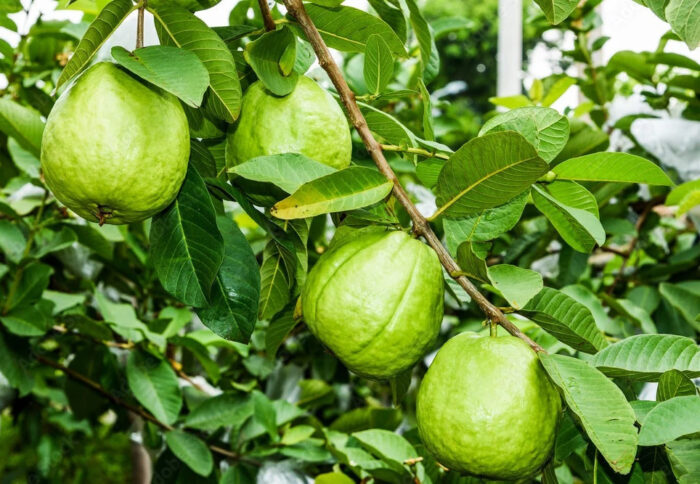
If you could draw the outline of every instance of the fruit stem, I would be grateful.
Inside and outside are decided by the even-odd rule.
[[[143,0],[140,5],[138,9],[137,29],[136,42],[136,49],[142,48],[144,45],[144,16],[145,10],[147,6],[147,0]]]
[[[489,321],[490,331],[490,336],[493,337],[497,337],[498,324],[492,321]]]
[[[265,28],[266,31],[274,31],[276,28],[276,23],[272,17],[271,12],[269,5],[266,0],[258,0],[259,5]]]
[[[356,101],[355,95],[348,85],[318,30],[309,16],[301,0],[283,0],[288,12],[296,21],[315,51],[319,64],[327,73],[334,85],[348,113],[350,120],[365,144],[366,149],[382,174],[393,183],[393,195],[405,209],[412,220],[415,232],[423,237],[431,248],[436,252],[441,263],[449,274],[456,274],[462,270],[446,249],[439,238],[433,231],[429,223],[413,203],[409,195],[402,186],[383,154],[382,147],[374,137]],[[522,339],[536,352],[544,352],[543,348],[522,332],[517,326],[507,319],[503,313],[484,296],[468,278],[462,275],[454,275],[454,279],[480,308],[488,319],[501,325],[512,335]]]

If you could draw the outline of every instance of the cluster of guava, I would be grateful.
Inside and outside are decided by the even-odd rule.
[[[141,82],[111,63],[100,63],[87,70],[58,100],[47,121],[42,148],[42,168],[47,185],[61,202],[87,220],[119,224],[143,220],[166,208],[177,195],[187,169],[190,145],[187,119],[176,97]],[[547,377],[534,352],[522,341],[511,336],[485,337],[465,332],[447,342],[439,351],[422,382],[417,399],[417,417],[420,437],[441,463],[454,470],[488,478],[509,480],[529,477],[540,469],[551,454],[561,404],[559,395]],[[370,379],[391,379],[411,369],[435,344],[442,323],[444,291],[443,271],[435,251],[402,231],[371,231],[346,240],[322,255],[310,273],[301,297],[304,318],[310,329],[352,372]],[[341,170],[350,164],[352,151],[350,129],[341,108],[331,95],[310,79],[302,76],[292,93],[281,98],[269,93],[259,81],[250,86],[244,97],[240,119],[227,141],[227,159],[235,165],[264,154],[298,153]]]

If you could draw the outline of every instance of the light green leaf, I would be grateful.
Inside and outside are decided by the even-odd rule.
[[[545,369],[563,395],[569,408],[575,413],[590,439],[614,471],[621,474],[629,473],[636,455],[638,435],[635,425],[636,417],[624,394],[611,380],[584,361],[561,355],[550,355],[540,352],[539,357]]]
[[[280,29],[268,32],[246,45],[244,53],[245,59],[268,90],[278,96],[285,96],[291,93],[296,85],[299,74],[291,69],[283,69],[283,61],[285,56],[290,56],[293,62],[296,58],[297,39],[289,27],[284,26]]]
[[[25,149],[36,157],[40,157],[41,146],[44,124],[39,113],[33,110],[8,99],[4,98],[0,100],[0,131],[4,133],[9,137],[13,138]]]
[[[685,435],[700,432],[700,397],[694,395],[677,397],[659,403],[646,415],[639,434],[639,446],[651,446],[665,444]]]
[[[282,154],[256,157],[230,168],[229,172],[250,180],[271,183],[291,194],[304,184],[338,170],[334,168],[296,153],[286,153]]]
[[[393,77],[394,67],[394,59],[391,51],[385,40],[380,35],[374,34],[367,39],[365,52],[364,67],[363,72],[365,83],[370,93],[378,94],[384,91]]]
[[[563,287],[560,291],[574,299],[588,308],[591,312],[595,320],[597,326],[600,330],[614,335],[619,329],[608,315],[601,302],[591,290],[584,286],[577,284]]]
[[[559,202],[569,207],[584,210],[591,213],[597,218],[599,218],[599,211],[597,202],[595,196],[589,191],[578,183],[571,181],[566,181],[562,180],[538,185],[540,189],[546,192]]]
[[[212,473],[214,463],[212,455],[208,447],[202,440],[195,436],[178,430],[173,430],[165,433],[165,440],[168,447],[176,457],[186,464],[195,473],[205,477]]]
[[[585,181],[597,181],[635,183],[654,185],[673,186],[672,182],[663,170],[651,161],[635,155],[619,152],[600,152],[569,159],[552,168],[557,175],[558,179],[563,179]]]
[[[222,237],[217,227],[214,208],[205,184],[194,168],[189,166],[185,180],[176,200],[165,210],[153,218],[150,234],[151,246],[151,256],[159,279],[166,290],[185,304],[197,307],[207,306],[212,285],[223,260],[224,250]]]
[[[137,400],[159,420],[168,424],[174,423],[178,416],[182,405],[182,398],[175,373],[167,362],[141,350],[135,350],[130,353],[127,360],[126,372],[129,387]]]
[[[100,48],[110,36],[130,13],[136,8],[131,0],[114,0],[102,9],[91,24],[75,50],[74,54],[64,68],[56,84],[56,89],[58,89],[64,84],[88,66],[91,60]]]
[[[620,341],[600,351],[593,360],[593,364],[606,374],[612,377],[621,377],[641,381],[655,381],[664,373],[671,370],[678,370],[688,377],[693,378],[700,376],[700,349],[692,339],[675,335],[635,335]]]
[[[198,406],[193,409],[187,417],[185,421],[185,426],[191,428],[208,431],[212,431],[224,427],[240,427],[253,413],[253,406],[251,400],[231,393],[226,393],[214,397],[206,399]]]
[[[515,131],[519,133],[534,146],[539,156],[547,162],[551,162],[566,144],[569,134],[569,124],[567,118],[552,109],[543,107],[521,107],[498,115],[488,120],[481,129],[480,136],[489,132],[506,131]]]
[[[471,140],[454,153],[441,171],[436,188],[437,201],[439,208],[435,215],[443,214],[450,218],[464,217],[506,203],[529,188],[538,178],[548,170],[547,163],[539,157],[530,143],[518,133],[508,131],[488,134]]]
[[[578,0],[536,0],[536,2],[540,7],[544,13],[547,19],[550,23],[555,25],[560,23],[568,17],[574,10],[578,4]]]
[[[686,43],[691,50],[696,48],[700,43],[700,2],[697,0],[669,0],[665,10],[665,15],[674,32]]]
[[[116,46],[111,51],[112,57],[123,67],[145,80],[174,95],[190,106],[197,108],[202,104],[204,94],[209,84],[209,73],[196,54],[190,51],[168,46],[151,46],[137,49],[132,53],[122,47]]]
[[[576,84],[576,79],[568,76],[566,76],[557,80],[549,89],[543,98],[541,102],[542,106],[546,107],[550,106],[555,102],[572,86]]]
[[[600,222],[594,214],[582,209],[568,206],[556,199],[540,186],[536,185],[532,192],[532,197],[537,209],[544,214],[564,240],[577,251],[587,253],[591,251],[596,244],[601,245],[605,242],[605,232]]]
[[[695,191],[700,191],[700,179],[697,179],[684,183],[673,188],[667,196],[665,204],[669,206],[680,205],[684,198],[685,198],[691,193]]]
[[[33,178],[38,179],[40,175],[40,163],[39,158],[30,151],[21,146],[14,138],[9,138],[7,142],[7,149],[16,167],[28,175]]]
[[[205,108],[216,117],[231,124],[239,115],[242,95],[240,83],[233,56],[224,41],[200,19],[185,9],[172,6],[163,6],[153,12],[156,19],[156,29],[162,44],[167,45],[173,45],[195,53],[209,72],[210,82],[210,87],[205,98]]]
[[[688,212],[692,209],[700,205],[700,190],[696,190],[686,195],[679,205],[677,213],[678,216],[682,215]]]
[[[583,352],[594,353],[607,345],[603,335],[596,325],[593,316],[587,307],[563,293],[552,288],[545,287],[519,312],[535,322],[548,332],[561,341]]]
[[[8,220],[0,220],[0,249],[8,260],[15,263],[19,263],[23,257],[26,245],[26,239],[19,227]]]
[[[697,394],[697,389],[693,381],[681,372],[677,370],[671,370],[662,374],[661,378],[659,380],[656,397],[657,401],[664,401],[678,396],[695,395]]]
[[[387,430],[377,429],[370,429],[360,432],[356,432],[352,434],[361,444],[365,448],[373,454],[383,459],[388,460],[401,465],[406,461],[418,457],[418,453],[412,445],[403,437],[393,432]]]
[[[517,95],[502,97],[493,97],[489,98],[489,102],[490,102],[497,106],[501,106],[510,109],[514,109],[533,105],[529,98],[521,94]]]
[[[483,282],[488,282],[488,278],[486,262],[476,254],[474,253],[471,241],[461,243],[456,252],[458,263],[462,272],[468,277]]]
[[[386,197],[391,191],[393,184],[379,172],[373,169],[361,167],[350,167],[305,183],[289,197],[279,202],[271,208],[271,214],[282,219],[292,219],[312,217],[320,214],[353,210],[377,203]]]
[[[513,308],[520,309],[542,290],[543,286],[543,280],[541,274],[535,271],[507,264],[499,264],[488,268],[488,277],[493,285],[503,296]]]
[[[348,52],[365,52],[367,41],[371,35],[380,35],[394,54],[403,58],[407,55],[404,45],[388,24],[375,16],[355,8],[342,6],[331,8],[311,4],[306,6],[307,13],[329,47],[335,49]]]
[[[40,336],[46,333],[51,326],[52,322],[42,310],[35,305],[16,308],[5,315],[0,316],[0,320],[7,329],[15,335],[27,337]]]

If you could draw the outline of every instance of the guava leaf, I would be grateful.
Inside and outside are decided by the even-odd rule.
[[[492,284],[515,309],[520,309],[542,290],[543,286],[543,280],[541,274],[535,271],[507,264],[501,264],[488,267],[487,271],[488,277]]]
[[[659,380],[656,397],[657,401],[661,402],[678,396],[697,395],[697,388],[693,382],[693,381],[680,371],[673,369],[662,374]]]
[[[23,148],[38,158],[40,155],[44,124],[39,113],[33,110],[8,99],[0,99],[0,131],[4,133],[9,137],[13,139]]]
[[[165,433],[165,440],[168,447],[176,457],[186,464],[195,473],[206,477],[212,472],[214,463],[212,455],[205,442],[193,435],[179,430],[173,430]]]
[[[126,370],[128,385],[137,400],[159,420],[168,424],[174,423],[180,412],[183,403],[176,374],[167,362],[141,350],[134,350],[128,355]]]
[[[385,40],[380,35],[374,34],[368,38],[365,51],[365,56],[363,73],[366,86],[370,93],[378,94],[384,91],[391,80],[394,72],[394,59],[391,51]]]
[[[536,2],[540,7],[544,13],[547,19],[550,23],[555,25],[560,23],[568,17],[574,10],[578,4],[578,0],[536,0]]]
[[[672,182],[663,170],[652,162],[642,157],[626,153],[616,152],[600,152],[569,159],[557,165],[552,169],[559,179],[585,181],[598,181],[613,182],[636,183],[653,185],[672,186]]]
[[[258,77],[269,91],[278,96],[285,96],[291,93],[296,85],[299,74],[291,69],[283,69],[283,60],[285,56],[290,56],[293,62],[296,58],[297,42],[293,32],[285,26],[278,30],[268,32],[246,45],[244,53],[246,60]]]
[[[648,412],[644,420],[639,435],[639,445],[646,446],[651,446],[665,444],[685,435],[700,432],[700,397],[695,395],[677,397],[661,402]]]
[[[281,154],[256,157],[232,167],[229,172],[253,181],[272,183],[290,194],[306,183],[337,171],[335,168],[311,159],[303,155],[294,153]]]

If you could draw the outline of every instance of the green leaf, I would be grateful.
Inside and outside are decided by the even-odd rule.
[[[653,185],[672,186],[672,182],[663,170],[652,162],[646,159],[632,154],[617,152],[600,152],[569,159],[552,168],[557,175],[558,179],[563,179],[585,181],[597,181],[614,182],[637,183]]]
[[[483,210],[475,214],[461,218],[450,219],[446,218],[443,222],[447,247],[453,255],[459,244],[465,241],[481,242],[492,240],[512,229],[520,219],[531,191],[527,190],[510,201],[500,206]]]
[[[365,448],[382,459],[401,465],[408,460],[417,458],[419,455],[415,448],[403,437],[393,432],[387,430],[377,429],[370,429],[360,432],[356,432],[352,434],[361,444]]]
[[[355,8],[342,6],[333,8],[319,6],[310,4],[306,6],[307,13],[329,47],[338,50],[348,52],[365,52],[367,41],[371,35],[380,35],[394,54],[401,57],[405,57],[407,53],[402,42],[387,23],[371,14]]]
[[[194,168],[189,166],[186,177],[177,199],[165,210],[153,218],[150,234],[151,246],[151,256],[159,279],[166,290],[185,304],[197,307],[207,306],[211,288],[222,262],[224,254],[223,240],[217,227],[214,208],[205,184]]]
[[[195,436],[178,430],[173,430],[165,433],[165,440],[168,447],[176,457],[186,464],[195,473],[205,477],[212,473],[214,463],[212,455],[208,447],[202,440]]]
[[[57,90],[64,84],[88,66],[91,60],[105,42],[129,14],[136,8],[131,0],[113,0],[102,9],[88,28],[85,34],[79,43],[73,55],[61,73],[56,85]]]
[[[541,102],[542,106],[546,107],[550,106],[555,102],[572,86],[576,84],[576,79],[571,77],[566,76],[557,80],[549,89],[543,98]]]
[[[220,428],[229,426],[240,427],[253,413],[253,406],[251,400],[231,393],[225,393],[205,400],[192,411],[187,417],[185,421],[185,426],[191,428],[208,431],[216,430]]]
[[[284,26],[280,29],[268,32],[257,39],[247,44],[244,51],[245,59],[268,90],[278,96],[285,96],[291,93],[296,85],[299,75],[296,71],[289,69],[283,69],[282,63],[285,55],[291,56],[292,60],[296,59],[296,38],[289,27]]]
[[[113,258],[114,248],[111,242],[104,236],[100,230],[90,225],[83,225],[71,224],[70,228],[77,236],[78,243],[92,250],[94,254],[106,260],[110,260]]]
[[[600,300],[591,290],[584,286],[577,284],[563,287],[560,291],[587,307],[591,312],[595,320],[596,326],[602,331],[607,333],[614,334],[618,331],[618,327],[608,315]]]
[[[436,188],[438,210],[434,216],[444,213],[449,218],[462,217],[504,204],[526,190],[542,175],[548,170],[547,163],[539,157],[530,143],[520,134],[508,131],[488,134],[471,140],[454,153],[441,171]]]
[[[35,306],[25,306],[14,309],[5,315],[0,316],[0,320],[9,331],[15,335],[27,337],[40,336],[46,333],[49,329],[53,321],[47,317],[47,315]]]
[[[660,283],[659,288],[660,294],[680,313],[687,323],[694,327],[696,330],[700,331],[700,321],[697,320],[698,315],[700,315],[700,295],[696,294],[685,287],[676,284],[666,283]]]
[[[257,390],[252,393],[252,401],[254,412],[253,416],[256,422],[261,425],[271,438],[275,441],[278,439],[277,428],[277,412],[274,406],[267,396]]]
[[[286,153],[274,155],[256,157],[231,168],[228,173],[233,173],[247,179],[262,182],[272,183],[288,193],[293,193],[304,184],[321,177],[337,171],[335,168],[311,159],[303,155],[294,153]]]
[[[271,321],[265,335],[265,347],[268,358],[274,358],[279,348],[287,336],[298,323],[299,321],[295,320],[292,312],[283,312],[278,317]]]
[[[658,385],[656,398],[658,402],[668,400],[677,396],[696,395],[697,391],[696,387],[692,380],[678,370],[671,370],[662,374]]]
[[[515,131],[521,134],[534,147],[541,158],[548,162],[552,161],[565,146],[569,136],[569,123],[566,117],[561,115],[553,109],[542,107],[522,107],[497,115],[486,122],[479,133],[480,136],[489,132],[508,131]]]
[[[112,57],[123,67],[145,80],[174,95],[190,106],[197,108],[202,104],[204,94],[209,85],[209,73],[196,54],[190,51],[168,46],[152,46],[141,48],[131,52],[119,46],[114,46],[111,52]]]
[[[691,193],[695,191],[700,191],[700,179],[697,179],[684,183],[673,188],[667,196],[665,204],[669,206],[679,205],[686,196]]]
[[[650,411],[645,418],[639,434],[639,446],[651,446],[665,444],[685,435],[700,432],[700,397],[693,395],[691,396],[680,396],[661,402]]]
[[[394,184],[375,169],[353,166],[316,179],[304,184],[289,197],[277,203],[271,209],[271,214],[278,218],[286,220],[312,217],[320,214],[353,210],[374,204],[385,198],[391,191]]]
[[[255,256],[248,242],[236,224],[228,216],[218,216],[216,222],[224,242],[224,257],[213,285],[210,297],[210,306],[196,310],[197,314],[205,325],[218,335],[225,339],[247,343],[252,333],[257,320],[258,304],[260,293],[260,273]]]
[[[679,216],[684,214],[688,212],[692,209],[700,204],[700,190],[696,190],[688,194],[681,202],[678,209],[677,214]]]
[[[588,353],[594,353],[607,345],[603,335],[596,325],[593,316],[587,307],[563,293],[552,288],[545,287],[519,312],[535,322],[548,332],[561,341],[581,351]]]
[[[23,340],[14,336],[0,332],[0,372],[7,380],[12,387],[18,389],[21,396],[26,395],[32,388],[34,384],[34,379],[30,371],[31,360],[29,358],[31,354],[31,350],[28,344]]]
[[[229,123],[237,119],[240,111],[242,94],[240,83],[233,56],[223,40],[201,20],[185,9],[172,6],[164,6],[157,9],[154,13],[156,20],[156,27],[161,43],[176,46],[195,53],[204,65],[209,73],[210,82],[208,92],[205,98],[205,107],[216,117]]]
[[[394,59],[391,51],[385,40],[379,34],[374,34],[368,37],[366,45],[363,72],[365,83],[369,92],[375,94],[379,94],[384,91],[393,77],[394,69]]]
[[[173,424],[178,417],[182,406],[182,399],[177,378],[173,370],[167,362],[141,350],[134,350],[128,355],[126,370],[128,385],[136,399],[158,419],[167,424]]]
[[[571,181],[566,181],[562,180],[538,185],[540,189],[544,191],[559,202],[569,207],[584,210],[591,213],[597,218],[599,218],[599,211],[597,202],[595,196],[589,191],[578,183]]]
[[[486,262],[476,254],[474,253],[472,243],[468,241],[459,245],[456,252],[457,260],[461,270],[467,277],[483,282],[488,282],[488,278]]]
[[[544,214],[564,240],[575,250],[586,253],[590,252],[596,244],[601,245],[605,242],[605,232],[600,222],[596,216],[588,211],[583,209],[569,206],[556,199],[537,184],[532,191],[532,198],[537,209]]]
[[[333,472],[321,474],[315,477],[314,484],[353,484],[355,481],[346,475],[339,472]]]
[[[696,0],[669,0],[665,10],[665,17],[675,33],[686,43],[691,50],[696,48],[700,43],[700,3]]]
[[[688,377],[693,378],[700,376],[700,349],[692,339],[675,335],[634,335],[607,347],[598,353],[593,360],[593,364],[606,374],[612,377],[621,377],[641,381],[655,381],[664,373],[671,370],[678,370]]]
[[[263,262],[260,270],[261,278],[261,287],[259,309],[259,319],[268,319],[276,314],[289,302],[291,285],[288,281],[285,271],[283,258],[276,245],[271,241],[266,247],[263,254]]]
[[[488,277],[492,284],[503,296],[513,308],[519,309],[526,305],[529,301],[541,291],[543,287],[543,280],[541,275],[535,271],[506,264],[499,264],[488,268]]]
[[[635,425],[635,415],[623,393],[611,380],[584,361],[561,355],[551,355],[539,353],[540,360],[549,375],[562,393],[569,408],[577,417],[590,439],[614,471],[621,474],[628,474],[633,464],[637,448],[637,431]]]
[[[36,233],[34,247],[32,251],[32,255],[37,258],[41,258],[50,253],[64,249],[74,244],[77,240],[76,234],[69,228],[65,226],[56,231],[46,228],[42,228]]]
[[[550,23],[555,25],[560,23],[568,17],[575,9],[578,4],[577,0],[536,0],[536,2],[540,7]]]
[[[700,439],[689,440],[683,439],[673,441],[666,444],[666,451],[674,473],[677,478],[689,474],[700,475]]]
[[[7,260],[15,263],[19,263],[23,257],[26,245],[26,238],[20,229],[14,224],[8,220],[0,220],[0,249],[4,254]]]
[[[20,278],[17,287],[12,298],[8,297],[5,302],[4,308],[10,310],[16,307],[30,305],[41,299],[42,294],[48,286],[51,274],[55,271],[48,265],[35,262],[25,267],[25,270],[15,276]]]
[[[438,73],[440,59],[431,28],[422,13],[415,0],[406,0],[409,12],[409,20],[414,33],[417,40],[420,53],[421,62],[423,69],[422,73],[424,82],[428,83],[432,81]]]
[[[644,309],[638,306],[630,300],[624,299],[619,299],[603,294],[602,297],[612,309],[628,320],[634,325],[642,329],[645,333],[652,334],[658,333],[657,329],[649,313]]]
[[[39,113],[33,110],[8,99],[4,98],[0,100],[0,131],[4,133],[9,137],[13,138],[18,142],[20,146],[27,150],[36,157],[40,157],[41,146],[44,124]]]

